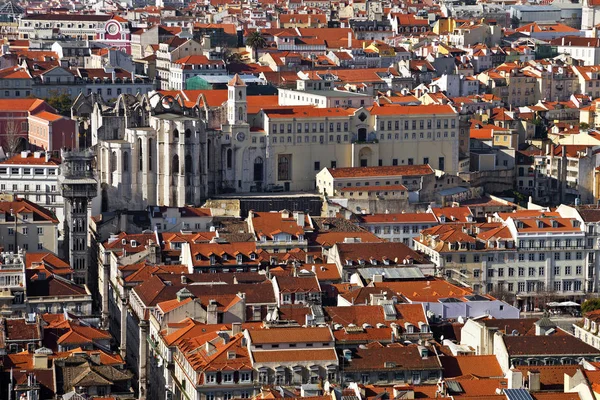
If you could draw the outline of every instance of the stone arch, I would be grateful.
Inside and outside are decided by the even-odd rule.
[[[368,166],[372,156],[372,150],[368,147],[363,147],[359,152],[359,160],[360,166]]]

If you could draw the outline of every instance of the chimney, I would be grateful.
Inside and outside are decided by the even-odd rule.
[[[46,151],[45,154],[45,162],[49,162],[50,158],[50,153]]]
[[[242,332],[242,328],[241,323],[237,322],[233,322],[235,323],[232,323],[232,336],[234,336]]]
[[[204,35],[203,38],[203,48],[209,50],[211,49],[211,39],[209,35]]]
[[[540,383],[540,372],[537,370],[530,370],[529,372],[528,370],[529,391],[532,392],[536,392],[540,391],[541,384]]]
[[[102,365],[101,364],[100,352],[92,352],[94,353],[90,353],[89,357],[92,362],[98,365]]]
[[[295,213],[296,221],[296,222],[299,227],[304,227],[305,223],[305,217],[303,212],[299,211]]]
[[[48,369],[48,355],[46,354],[35,352],[33,356],[33,361],[34,369]]]
[[[521,371],[513,369],[510,369],[507,374],[508,384],[508,388],[511,389],[522,389],[523,387],[523,376]]]

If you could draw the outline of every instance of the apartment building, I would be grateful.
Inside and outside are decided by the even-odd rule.
[[[213,60],[203,55],[189,55],[175,61],[171,64],[168,86],[171,90],[183,90],[187,89],[187,83],[188,79],[198,76],[222,76],[227,75],[226,66],[224,60]]]
[[[432,191],[435,181],[435,172],[427,162],[421,165],[413,165],[414,158],[408,158],[408,165],[398,165],[397,158],[393,166],[360,166],[363,168],[325,168],[316,175],[317,187],[319,192],[328,196],[334,196],[339,195],[346,189],[351,188],[358,192],[362,190],[367,190],[372,187],[377,188],[383,191],[395,189],[408,192],[427,192]],[[423,161],[430,161],[426,159]]]
[[[504,299],[523,310],[531,310],[544,307],[546,303],[554,299],[575,300],[580,301],[588,293],[595,292],[595,266],[589,263],[590,257],[594,259],[595,247],[586,241],[586,234],[583,222],[575,216],[567,216],[568,212],[528,211],[517,211],[512,213],[497,213],[493,222],[477,224],[442,225],[425,230],[415,242],[415,249],[425,254],[451,280],[472,287],[475,292],[491,294]]]
[[[533,197],[537,201],[546,204],[574,203],[576,199],[583,204],[593,203],[595,199],[594,194],[594,170],[596,163],[598,145],[572,145],[549,145],[541,152],[533,155],[535,168]]]
[[[35,251],[49,251],[54,253],[58,253],[58,220],[51,211],[28,200],[14,197],[11,195],[5,195],[4,200],[0,201],[0,239],[4,245],[5,251],[11,252],[15,252],[19,249]]]
[[[55,215],[59,222],[59,230],[62,231],[62,225],[64,222],[64,204],[63,199],[58,188],[58,171],[60,164],[60,160],[52,157],[49,153],[23,151],[19,154],[12,157],[4,161],[0,162],[0,192],[5,193],[9,193],[24,199],[32,201],[39,205],[44,205],[51,212]]]
[[[201,55],[203,50],[201,44],[194,40],[177,37],[173,37],[165,41],[160,43],[157,51],[156,52],[156,63],[157,77],[160,83],[160,89],[165,90],[173,89],[170,85],[172,82],[171,78],[173,73],[172,70],[176,61],[181,60],[188,56]]]
[[[413,239],[418,238],[421,231],[433,227],[439,223],[436,217],[433,213],[392,213],[388,214],[368,214],[359,216],[358,225],[366,229],[378,237],[391,242],[401,242],[407,246],[414,249],[414,243]]]

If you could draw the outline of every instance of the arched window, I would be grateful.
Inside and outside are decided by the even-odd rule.
[[[117,167],[117,156],[116,151],[113,151],[111,155],[111,157],[110,168],[111,172],[115,172]]]
[[[177,129],[176,128],[173,132],[173,140],[174,142],[178,142],[179,140],[179,133]]]
[[[139,160],[138,170],[141,171],[143,170],[143,160],[142,143],[142,139],[140,138],[139,137],[137,142],[138,150],[138,162]]]
[[[129,170],[129,156],[128,152],[124,152],[123,157],[123,170],[124,172],[128,172]]]
[[[243,95],[241,89],[238,93],[238,97],[240,101],[241,100],[243,99]]]
[[[239,107],[238,110],[238,116],[239,120],[244,120],[243,111],[243,107]]]
[[[150,137],[150,139],[148,139],[148,146],[147,150],[148,154],[148,171],[152,171],[153,159],[152,161],[153,147],[153,141]]]
[[[226,164],[228,169],[231,169],[232,167],[232,161],[233,163],[232,157],[233,159],[232,153],[232,149],[228,149],[227,151],[226,158]]]
[[[172,174],[179,174],[179,158],[177,154],[175,154],[172,159]]]
[[[256,157],[254,161],[254,181],[263,181],[263,161],[262,157]]]

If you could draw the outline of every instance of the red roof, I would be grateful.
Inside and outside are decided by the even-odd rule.
[[[336,168],[327,168],[332,177],[337,178],[348,178],[371,177],[400,176],[416,176],[429,175],[434,173],[433,169],[428,165],[423,165],[390,166],[374,167],[358,167]]]

